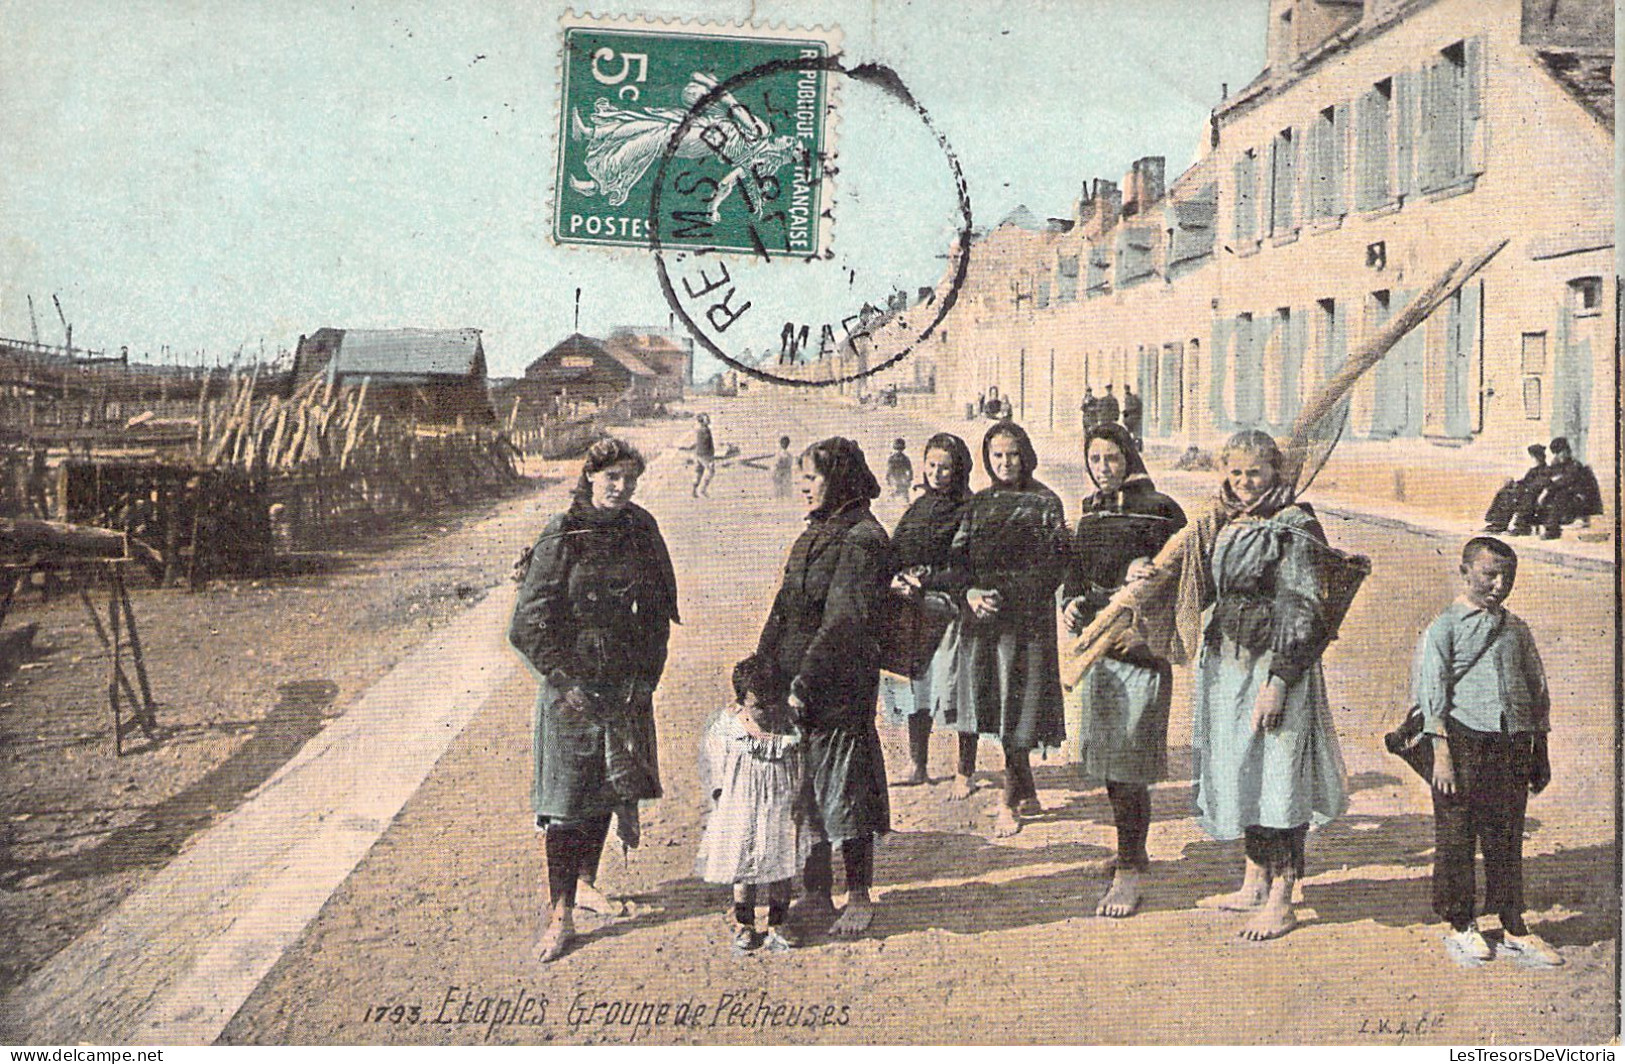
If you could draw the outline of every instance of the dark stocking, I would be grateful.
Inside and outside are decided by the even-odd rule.
[[[1030,751],[1026,749],[1016,749],[1007,744],[1004,748],[1006,777],[1005,788],[1005,801],[1012,809],[1026,799],[1037,799],[1036,787],[1029,761]]]
[[[909,716],[907,722],[910,757],[915,768],[924,769],[927,763],[930,737],[932,729],[932,719],[929,714],[922,713]]]
[[[1108,781],[1107,790],[1113,810],[1118,839],[1117,868],[1141,871],[1148,869],[1149,861],[1146,846],[1150,820],[1150,799],[1148,786]]]
[[[957,774],[967,778],[974,775],[980,736],[974,732],[959,732],[958,737],[958,749]]]

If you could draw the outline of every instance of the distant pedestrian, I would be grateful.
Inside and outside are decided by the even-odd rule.
[[[1098,407],[1099,401],[1093,392],[1092,386],[1086,385],[1083,397],[1080,404],[1080,418],[1082,431],[1086,436],[1098,422]]]
[[[912,464],[906,453],[907,441],[901,437],[894,440],[892,453],[888,456],[886,474],[888,483],[894,496],[908,499],[913,478],[913,469]]]
[[[1589,524],[1590,517],[1603,513],[1601,494],[1597,479],[1590,467],[1574,460],[1568,439],[1560,437],[1552,441],[1550,448],[1551,460],[1548,480],[1540,502],[1537,507],[1538,517],[1544,526],[1542,539],[1560,539],[1562,526],[1579,521]]]
[[[1485,514],[1485,532],[1500,534],[1515,529],[1511,534],[1526,534],[1534,522],[1534,512],[1551,473],[1546,458],[1546,447],[1538,442],[1527,447],[1527,452],[1534,463],[1519,479],[1508,479],[1497,492]]]
[[[683,448],[694,452],[691,461],[694,471],[694,481],[690,491],[693,497],[708,496],[710,483],[714,475],[716,460],[716,450],[708,414],[702,412],[696,415],[696,424],[693,441]]]
[[[1433,796],[1436,840],[1432,895],[1435,913],[1451,925],[1447,943],[1456,955],[1474,962],[1488,961],[1494,952],[1476,924],[1475,849],[1482,849],[1486,882],[1483,908],[1498,914],[1502,929],[1501,950],[1538,966],[1561,966],[1565,958],[1526,927],[1522,872],[1524,823],[1528,796],[1543,791],[1551,779],[1548,745],[1550,698],[1541,660],[1527,625],[1503,606],[1515,583],[1517,555],[1509,545],[1487,536],[1468,541],[1461,555],[1462,594],[1430,625],[1418,645],[1413,672],[1413,695],[1433,747]]]
[[[1130,385],[1125,383],[1122,404],[1122,425],[1127,430],[1136,450],[1143,450],[1142,426],[1143,414],[1143,403],[1140,396],[1133,392]]]
[[[781,436],[778,441],[778,450],[773,457],[773,465],[772,470],[774,497],[782,499],[791,497],[792,493],[795,458],[790,449],[791,439],[787,436]]]
[[[537,828],[543,831],[550,916],[535,950],[542,964],[562,956],[574,939],[574,906],[609,908],[594,882],[612,814],[627,847],[639,843],[638,802],[661,797],[652,696],[665,666],[670,625],[678,621],[676,582],[669,554],[654,517],[630,501],[645,466],[640,453],[621,440],[608,437],[589,447],[570,508],[549,521],[526,563],[508,637],[541,679],[533,724],[533,780],[531,802]]]
[[[716,712],[702,739],[702,779],[713,804],[696,858],[696,873],[704,882],[733,885],[733,948],[740,953],[762,946],[771,951],[789,950],[795,942],[785,929],[793,880],[813,839],[800,821],[800,797],[804,781],[803,736],[792,720],[786,701],[788,686],[782,672],[770,658],[754,655],[736,664],[731,677],[736,702]],[[765,887],[768,910],[766,936],[758,938],[755,923],[756,888]]]
[[[1113,385],[1109,382],[1105,387],[1105,393],[1099,400],[1097,408],[1097,424],[1105,424],[1118,422],[1120,414],[1118,399],[1113,395]]]

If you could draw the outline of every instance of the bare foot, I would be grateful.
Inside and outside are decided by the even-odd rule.
[[[1117,857],[1113,857],[1098,858],[1083,863],[1080,869],[1081,873],[1087,876],[1094,877],[1112,876],[1117,872]]]
[[[1248,860],[1245,865],[1244,878],[1239,889],[1231,893],[1204,897],[1196,902],[1197,908],[1247,912],[1257,910],[1262,906],[1271,888],[1270,878],[1262,866]]]
[[[835,916],[835,909],[828,893],[810,893],[803,895],[792,903],[788,913],[789,919],[793,922],[807,928],[822,926]]]
[[[1244,885],[1239,890],[1230,893],[1210,896],[1199,899],[1196,903],[1198,908],[1243,912],[1255,911],[1261,908],[1265,899],[1265,891],[1251,888]]]
[[[1137,870],[1121,868],[1115,872],[1112,884],[1097,906],[1095,915],[1104,917],[1123,918],[1133,915],[1141,901],[1143,889],[1143,874]]]
[[[997,811],[993,831],[994,837],[999,838],[1011,837],[1019,833],[1022,829],[1022,825],[1016,811],[1008,806],[1000,804]]]
[[[533,956],[537,963],[548,964],[562,956],[573,943],[575,936],[572,918],[566,913],[555,913],[534,947]]]
[[[1034,817],[1041,816],[1044,811],[1042,806],[1036,797],[1030,797],[1022,800],[1016,808],[1019,815],[1026,817]]]
[[[1243,927],[1238,936],[1247,941],[1265,941],[1283,936],[1293,929],[1297,923],[1295,912],[1290,903],[1272,896]]]
[[[915,764],[909,774],[892,782],[891,786],[905,787],[922,785],[930,782],[926,766],[922,764]]]
[[[624,905],[606,896],[592,881],[582,879],[577,881],[575,906],[579,909],[596,914],[614,916],[623,915]]]
[[[976,786],[971,776],[956,774],[951,785],[948,798],[953,801],[961,801],[969,798],[976,791]]]
[[[874,910],[873,903],[866,893],[852,892],[841,914],[830,927],[830,933],[839,937],[849,937],[863,934],[872,925]]]

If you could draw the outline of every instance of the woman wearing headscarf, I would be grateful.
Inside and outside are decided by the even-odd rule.
[[[1310,506],[1295,499],[1294,485],[1283,478],[1281,450],[1269,434],[1251,429],[1232,436],[1220,454],[1220,505],[1228,519],[1212,542],[1207,562],[1214,602],[1207,619],[1194,683],[1193,746],[1197,763],[1196,801],[1199,823],[1215,840],[1245,839],[1246,866],[1239,890],[1202,901],[1205,906],[1255,913],[1240,935],[1258,941],[1282,936],[1296,926],[1292,890],[1303,873],[1305,839],[1309,825],[1326,823],[1346,808],[1345,769],[1330,712],[1320,659],[1329,639],[1321,568],[1330,558],[1324,533]]]
[[[772,659],[791,681],[789,702],[805,734],[811,825],[822,840],[812,850],[803,870],[804,892],[795,910],[801,925],[833,916],[833,847],[841,846],[849,901],[829,930],[838,935],[857,935],[867,929],[874,915],[870,895],[875,837],[891,830],[883,757],[874,714],[879,676],[879,619],[891,569],[888,537],[869,509],[881,492],[860,447],[852,440],[834,436],[809,447],[798,459],[798,478],[809,525],[792,546],[777,595],[759,640],[757,653]]]
[[[907,727],[912,770],[898,785],[918,785],[928,782],[927,756],[939,686],[951,672],[952,641],[949,626],[959,613],[946,580],[952,542],[971,494],[969,482],[973,459],[963,439],[950,433],[936,433],[926,443],[922,458],[922,492],[902,515],[891,538],[893,573],[890,586],[894,605],[884,643],[886,668],[898,670],[881,674],[882,705],[888,724]],[[977,736],[960,733],[961,746],[968,742],[973,758]]]
[[[1034,477],[1036,454],[1027,433],[1016,423],[1003,420],[989,428],[982,443],[983,466],[993,482],[970,500],[952,544],[952,581],[964,592],[953,686],[944,692],[942,716],[961,732],[998,738],[1003,746],[1006,769],[1005,791],[994,827],[997,837],[1019,833],[1022,817],[1040,812],[1029,760],[1032,748],[1058,748],[1064,737],[1062,693],[1058,671],[1057,592],[1065,576],[1069,549],[1063,504],[1057,495]],[[974,765],[974,745],[969,764],[962,757],[956,787],[968,794]]]
[[[1115,647],[1088,671],[1067,696],[1067,730],[1076,742],[1076,755],[1087,777],[1105,780],[1118,836],[1112,884],[1097,906],[1096,915],[1126,918],[1138,908],[1149,863],[1146,844],[1150,820],[1150,785],[1164,779],[1172,687],[1172,667],[1138,640]],[[1147,574],[1156,555],[1172,534],[1187,523],[1179,503],[1156,490],[1126,426],[1103,422],[1088,430],[1084,448],[1086,468],[1097,490],[1085,498],[1074,534],[1071,564],[1063,593],[1065,622],[1072,633],[1081,632],[1120,587]]]
[[[590,446],[569,509],[549,521],[526,563],[508,637],[541,679],[533,726],[534,777],[531,798],[536,824],[543,834],[551,919],[536,948],[543,964],[561,956],[571,944],[578,884],[596,894],[595,876],[613,812],[626,845],[638,844],[637,802],[661,796],[652,696],[665,666],[670,625],[679,620],[675,578],[667,549],[653,516],[630,501],[645,465],[642,456],[627,443],[611,437]]]

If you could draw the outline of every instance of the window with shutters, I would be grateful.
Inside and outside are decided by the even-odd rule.
[[[1077,297],[1079,266],[1078,256],[1073,256],[1063,256],[1058,259],[1055,286],[1055,300],[1058,304],[1075,301]]]
[[[1294,194],[1296,165],[1296,145],[1293,129],[1287,128],[1278,133],[1272,142],[1270,165],[1270,233],[1272,237],[1283,237],[1295,232]]]
[[[1116,250],[1117,287],[1125,288],[1155,277],[1154,248],[1159,233],[1156,229],[1143,226],[1125,226],[1120,230]]]
[[[1571,308],[1575,317],[1591,317],[1601,314],[1602,294],[1602,282],[1600,277],[1593,276],[1573,279],[1569,283]]]
[[[1392,167],[1390,128],[1393,112],[1393,80],[1389,78],[1376,83],[1357,103],[1355,172],[1356,178],[1355,209],[1367,211],[1387,206],[1393,202],[1390,174]]]
[[[1436,60],[1420,70],[1420,148],[1419,185],[1423,192],[1463,191],[1482,168],[1478,163],[1482,57],[1481,41],[1474,39],[1457,42],[1442,50]]]
[[[1200,188],[1194,193],[1173,201],[1167,211],[1171,225],[1168,231],[1168,270],[1170,278],[1182,275],[1197,267],[1211,257],[1214,247],[1214,223],[1217,206],[1217,184],[1211,183]]]
[[[1103,245],[1092,245],[1089,250],[1085,289],[1087,298],[1108,294],[1111,290],[1111,275],[1112,263],[1110,249]]]
[[[1240,156],[1234,165],[1233,239],[1238,252],[1256,243],[1259,237],[1257,210],[1257,151],[1249,149]]]
[[[1347,105],[1338,105],[1320,110],[1311,129],[1310,160],[1309,216],[1311,220],[1320,221],[1339,219],[1345,214],[1345,148],[1347,121]]]
[[[1521,362],[1522,396],[1525,419],[1538,420],[1542,417],[1542,401],[1543,379],[1546,368],[1547,335],[1545,331],[1523,333],[1521,339]]]

